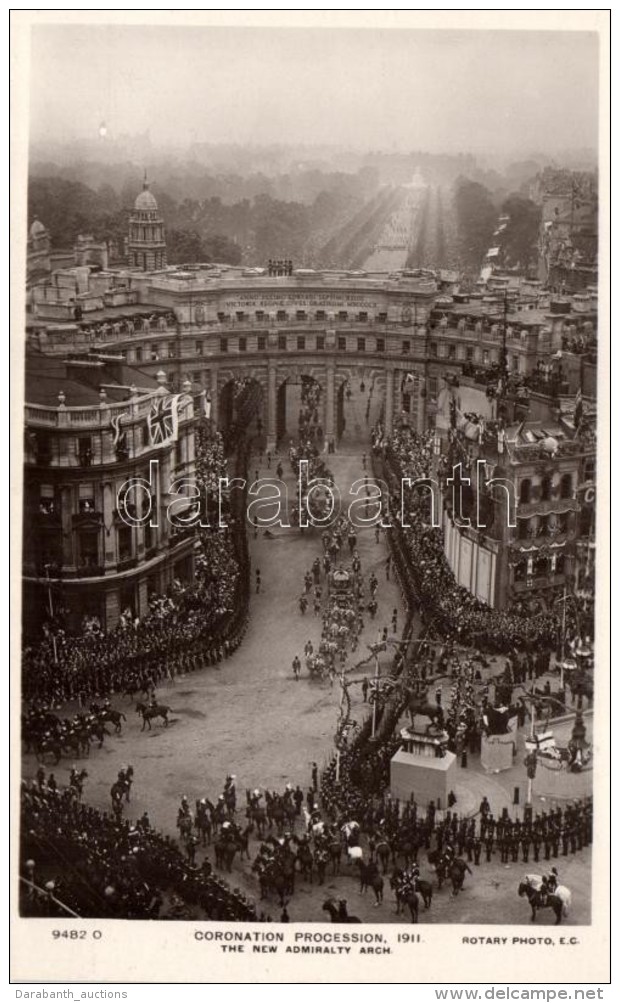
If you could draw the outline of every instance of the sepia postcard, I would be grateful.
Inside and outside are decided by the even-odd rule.
[[[609,980],[610,663],[609,658],[609,11],[244,11],[80,11],[12,12],[12,560],[12,980],[25,1000],[40,983],[394,982],[492,985],[480,999],[508,999],[507,983],[604,984]],[[546,1000],[598,997],[544,990]]]

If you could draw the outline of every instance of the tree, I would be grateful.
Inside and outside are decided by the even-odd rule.
[[[503,235],[503,245],[505,261],[508,266],[518,266],[525,271],[536,261],[538,252],[537,247],[538,237],[541,218],[541,208],[529,199],[517,194],[512,194],[502,203],[502,213],[509,216],[509,221]]]
[[[497,218],[497,210],[490,193],[482,184],[460,177],[455,184],[455,206],[463,259],[465,263],[474,268],[480,267],[490,245]]]

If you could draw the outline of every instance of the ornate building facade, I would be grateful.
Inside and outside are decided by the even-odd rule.
[[[119,359],[89,357],[89,361],[61,362],[37,356],[27,357],[27,402],[25,416],[24,495],[24,548],[23,563],[25,631],[36,629],[43,608],[53,616],[62,607],[67,624],[78,630],[84,616],[95,617],[104,629],[114,628],[123,610],[140,617],[147,612],[149,592],[163,592],[175,576],[188,581],[193,577],[194,532],[175,528],[166,515],[176,477],[191,477],[194,469],[194,400],[185,393],[173,424],[171,407],[179,405],[178,395],[171,395],[163,382],[158,384],[141,373],[129,370]]]

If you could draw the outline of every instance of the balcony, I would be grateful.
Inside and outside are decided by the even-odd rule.
[[[121,559],[117,563],[117,573],[128,571],[138,566],[138,561],[137,557],[126,557]]]

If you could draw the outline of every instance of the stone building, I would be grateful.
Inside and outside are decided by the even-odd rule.
[[[129,222],[128,256],[130,269],[138,269],[144,271],[157,271],[165,268],[167,263],[164,223],[155,198],[150,190],[150,186],[145,176],[142,192],[136,198]]]
[[[590,413],[586,423],[575,429],[574,414],[554,418],[550,413],[546,421],[524,421],[499,429],[492,423],[468,421],[460,412],[446,459],[446,470],[451,473],[458,462],[470,482],[465,485],[463,511],[453,511],[449,491],[443,496],[449,501],[444,512],[444,552],[457,581],[492,607],[501,608],[518,601],[533,613],[552,608],[566,590],[573,592],[584,578],[583,563],[591,558],[582,548],[592,542],[594,531],[596,460],[595,413]]]
[[[191,395],[171,395],[164,383],[126,366],[121,357],[95,355],[67,361],[28,353],[26,365],[26,395],[24,457],[24,633],[37,628],[43,609],[52,613],[62,607],[71,629],[79,629],[84,615],[95,617],[106,630],[115,627],[121,612],[129,608],[136,617],[147,613],[149,592],[163,592],[175,576],[187,581],[193,577],[194,530],[176,529],[165,516],[171,497],[170,487],[179,473],[191,478],[194,467],[194,403]],[[153,505],[149,520],[137,525],[145,511],[149,495],[145,489],[120,490],[136,477],[149,486]],[[164,422],[177,406],[176,421]]]

